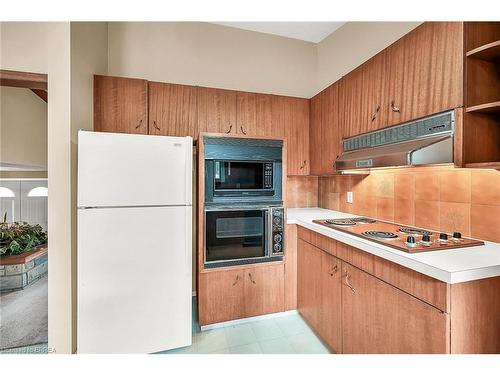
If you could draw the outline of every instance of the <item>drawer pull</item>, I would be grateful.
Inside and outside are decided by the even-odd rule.
[[[249,276],[250,281],[254,284],[256,284],[256,283],[253,279],[251,273],[248,274]]]
[[[154,120],[153,123],[154,128],[159,131],[161,130],[158,126],[156,122],[156,120]]]
[[[355,293],[355,290],[353,286],[351,285],[349,280],[350,280],[351,275],[347,272],[346,271],[344,282],[344,284],[350,288],[353,293]]]
[[[248,135],[247,134],[244,129],[243,126],[240,126],[241,131],[244,135]]]
[[[300,167],[300,169],[304,169],[306,165],[306,161],[305,159]]]
[[[232,285],[234,287],[239,281],[239,275],[237,275],[235,280]]]
[[[229,134],[230,133],[232,129],[232,125],[230,125],[228,131],[227,129],[226,134]]]
[[[380,105],[378,105],[374,113],[372,114],[371,119],[372,123],[375,120],[380,110]]]
[[[143,120],[141,119],[138,124],[135,128],[136,129],[140,128],[142,125]]]
[[[393,112],[399,112],[399,113],[401,112],[399,106],[398,108],[395,104],[395,102],[393,99],[390,104],[391,104],[391,108]]]

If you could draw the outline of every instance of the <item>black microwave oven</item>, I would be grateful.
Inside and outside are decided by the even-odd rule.
[[[209,204],[253,202],[266,203],[277,203],[282,201],[282,141],[235,139],[225,139],[222,144],[211,144],[205,145],[205,202]]]

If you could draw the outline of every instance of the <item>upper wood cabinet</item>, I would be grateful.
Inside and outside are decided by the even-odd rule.
[[[463,22],[426,22],[404,36],[386,49],[386,69],[384,74],[388,82],[384,106],[388,111],[388,116],[384,126],[392,125],[447,110],[463,106]]]
[[[363,114],[362,113],[363,71],[363,67],[358,67],[349,73],[340,80],[339,96],[342,104],[340,115],[341,116],[342,138],[348,138],[366,131],[367,127],[367,121],[365,121],[365,125],[361,127]]]
[[[270,136],[286,138],[287,144],[287,175],[309,175],[309,100],[305,99],[282,96],[272,96],[272,132]]]
[[[95,131],[126,133],[144,134],[148,134],[148,85],[146,80],[116,77],[96,75],[94,77],[94,127]]]
[[[310,164],[310,174],[315,175],[321,174],[322,170],[322,154],[320,149],[322,142],[322,105],[324,92],[321,92],[309,100],[310,101],[309,142]]]
[[[235,134],[237,132],[236,115],[236,102],[237,92],[235,91],[211,88],[198,87],[197,112],[198,132],[219,133]]]
[[[149,82],[149,134],[156,135],[181,136],[191,136],[195,138],[197,134],[196,107],[197,97],[197,88],[193,86],[153,82]]]
[[[425,353],[430,354],[450,352],[449,315],[382,281],[344,262],[342,268],[342,309],[343,353]]]
[[[272,97],[271,95],[246,92],[237,92],[237,104],[236,133],[243,136],[247,135],[252,136],[267,136],[272,135]]]
[[[385,74],[386,62],[386,53],[383,51],[370,59],[369,63],[364,64],[361,69],[362,81],[361,109],[358,128],[361,133],[375,130],[387,126],[387,120],[389,109],[387,102],[386,84],[387,80],[387,75]]]

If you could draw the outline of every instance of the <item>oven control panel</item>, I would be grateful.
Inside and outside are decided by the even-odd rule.
[[[272,246],[271,251],[271,256],[279,255],[283,255],[284,251],[284,208],[280,207],[281,208],[273,208],[271,211],[271,242]]]
[[[272,189],[273,187],[273,163],[264,163],[264,189]]]

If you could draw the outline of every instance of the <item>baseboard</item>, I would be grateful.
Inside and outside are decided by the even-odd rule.
[[[298,314],[298,310],[290,310],[282,312],[274,313],[263,315],[252,317],[239,319],[228,321],[211,324],[203,326],[200,326],[201,331],[209,330],[213,329],[220,328],[242,324],[252,322],[281,317]]]

